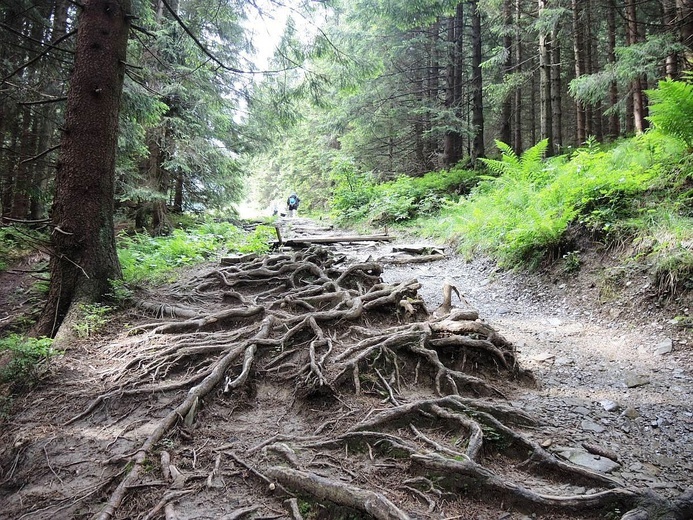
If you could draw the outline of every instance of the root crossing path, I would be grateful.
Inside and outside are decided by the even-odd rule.
[[[150,293],[112,323],[113,333],[68,350],[48,384],[34,391],[2,436],[0,486],[3,518],[186,519],[348,519],[448,519],[595,518],[691,518],[691,493],[664,496],[652,489],[630,485],[619,473],[618,457],[595,436],[588,444],[557,450],[546,439],[540,414],[527,412],[517,397],[539,391],[541,382],[520,363],[517,346],[483,319],[451,282],[443,284],[446,296],[434,312],[420,294],[421,284],[415,277],[385,282],[383,262],[370,257],[357,261],[337,244],[279,250],[261,257],[229,256],[220,263],[186,275],[169,287]],[[402,251],[414,263],[441,260],[442,252],[425,249]],[[327,231],[305,221],[294,221],[290,233],[307,226],[311,235]],[[386,261],[406,265],[406,256]],[[573,452],[583,453],[583,459],[570,459]]]

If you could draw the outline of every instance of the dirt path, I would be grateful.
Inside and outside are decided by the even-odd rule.
[[[691,376],[693,345],[691,329],[678,329],[670,320],[688,308],[674,306],[661,310],[632,294],[605,304],[600,304],[598,290],[592,282],[569,276],[551,283],[541,277],[500,271],[485,261],[466,262],[453,256],[446,260],[421,266],[386,266],[385,277],[414,276],[423,283],[421,293],[434,309],[441,299],[441,279],[450,278],[473,306],[479,309],[481,316],[518,346],[520,363],[535,373],[542,386],[541,391],[526,391],[515,404],[541,417],[546,427],[535,433],[538,441],[552,444],[552,450],[561,446],[578,447],[584,442],[598,442],[618,454],[621,465],[618,475],[631,485],[650,487],[669,494],[675,494],[693,485],[693,380]],[[648,279],[636,280],[645,286]]]
[[[142,296],[144,303],[113,320],[109,334],[74,345],[58,363],[51,380],[17,403],[17,412],[0,432],[0,518],[210,518],[438,518],[514,519],[618,518],[632,495],[650,489],[672,499],[690,486],[692,424],[689,331],[674,331],[653,314],[644,323],[626,321],[627,305],[619,313],[595,307],[586,288],[560,281],[545,288],[541,279],[499,272],[483,262],[465,264],[458,256],[427,264],[386,265],[381,288],[373,259],[390,252],[391,243],[358,247],[336,246],[350,262],[323,255],[285,252],[268,262],[205,266],[184,274],[175,285]],[[430,310],[441,304],[442,283],[448,277],[486,322],[432,322],[422,314],[420,296]],[[313,221],[287,221],[285,237],[302,226],[321,232]],[[541,387],[530,384],[514,366],[532,368]],[[672,338],[673,353],[654,353],[667,339]],[[565,497],[546,506],[547,496]],[[351,508],[335,510],[334,500]],[[564,501],[579,496],[570,508]]]

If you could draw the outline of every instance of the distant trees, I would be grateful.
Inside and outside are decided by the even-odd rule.
[[[341,53],[326,52],[308,62],[308,66],[328,71],[335,87],[323,94],[330,101],[304,114],[314,122],[331,121],[330,125],[307,125],[314,132],[326,129],[323,141],[333,148],[325,149],[343,168],[345,158],[360,172],[372,171],[377,179],[400,174],[416,175],[438,168],[448,168],[463,159],[472,163],[486,154],[497,137],[511,145],[518,154],[541,139],[549,138],[549,155],[580,145],[591,135],[600,140],[641,131],[647,127],[646,97],[641,93],[667,74],[676,77],[692,66],[691,55],[693,12],[690,0],[650,0],[617,2],[613,0],[511,0],[461,1],[345,0],[338,2],[325,34]],[[333,169],[328,160],[315,174],[328,179]],[[286,149],[291,130],[282,133],[282,146]]]

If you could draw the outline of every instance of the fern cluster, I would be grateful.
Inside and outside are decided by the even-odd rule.
[[[557,258],[574,248],[566,233],[571,226],[581,226],[608,241],[616,227],[624,231],[623,225],[637,226],[637,217],[645,210],[641,199],[680,158],[682,150],[676,141],[656,133],[649,133],[639,137],[624,141],[610,149],[603,149],[592,142],[569,157],[543,159],[546,143],[542,141],[518,157],[505,143],[497,143],[502,155],[500,159],[484,160],[491,173],[498,177],[489,176],[466,198],[455,204],[447,206],[441,216],[423,224],[422,231],[427,234],[453,240],[459,244],[460,251],[469,255],[480,252],[494,256],[505,266],[536,264],[546,257]]]
[[[651,103],[649,121],[662,132],[680,139],[685,143],[689,151],[693,151],[693,84],[689,81],[680,81],[666,80],[659,82],[658,89],[646,91]],[[691,73],[687,76],[690,80]]]
[[[333,176],[335,187],[332,202],[333,217],[339,222],[348,223],[363,221],[378,225],[410,221],[422,216],[437,214],[445,205],[457,199],[461,194],[469,192],[479,179],[478,173],[460,168],[431,172],[422,177],[400,176],[391,181],[377,184],[370,174],[357,173],[341,165],[338,175]]]

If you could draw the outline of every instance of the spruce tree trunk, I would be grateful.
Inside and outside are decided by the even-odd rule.
[[[686,63],[686,69],[691,70],[693,67],[693,0],[676,0],[677,6],[677,19],[679,20],[680,28],[680,41],[687,47],[687,51],[684,52],[684,59]]]
[[[645,128],[645,111],[643,95],[643,88],[641,78],[637,78],[632,81],[631,87],[632,91],[632,106],[633,122],[635,133],[639,134],[643,132]],[[633,45],[639,41],[638,29],[637,12],[635,0],[626,0],[626,7],[627,31],[627,41],[628,45]]]
[[[609,64],[614,64],[616,60],[615,54],[616,42],[616,13],[615,0],[610,0],[607,9],[607,20],[608,38],[607,59]],[[613,138],[619,137],[621,131],[620,118],[618,112],[611,110],[609,117],[609,135]],[[618,86],[615,80],[610,83],[609,95],[609,99],[611,107],[615,107],[618,103]]]
[[[52,214],[54,230],[52,234],[53,250],[50,266],[51,278],[47,304],[34,330],[35,334],[54,336],[66,319],[68,324],[78,311],[77,302],[91,303],[99,301],[109,289],[109,280],[122,277],[116,252],[113,226],[115,159],[117,140],[119,107],[124,75],[130,15],[130,0],[85,0],[79,18],[75,62],[70,82]]]
[[[675,0],[662,0],[663,4],[663,24],[667,29],[667,31],[673,31],[676,25],[676,5]],[[670,78],[676,78],[678,75],[678,57],[676,53],[672,53],[667,56],[665,63],[665,74]]]
[[[553,155],[554,150],[553,147],[551,97],[550,49],[547,40],[547,35],[546,31],[542,29],[539,33],[539,60],[540,82],[539,88],[540,92],[540,139],[548,139],[549,142],[547,150],[549,155]],[[538,0],[538,9],[540,19],[546,7],[546,0]]]
[[[503,74],[507,75],[511,73],[513,64],[512,62],[513,56],[512,48],[513,44],[511,34],[509,30],[511,23],[511,8],[512,10],[511,0],[504,0],[503,7],[503,24],[505,27],[503,39],[503,44],[506,54],[506,59],[503,65]],[[511,146],[512,133],[511,135],[512,104],[512,100],[510,95],[503,100],[501,110],[501,116],[499,138],[503,142]]]
[[[578,78],[584,74],[584,38],[582,20],[582,4],[580,0],[572,0],[573,24],[573,45],[575,68],[575,77]],[[576,139],[578,146],[586,140],[586,116],[584,107],[581,102],[576,101],[575,105],[576,111]]]
[[[470,6],[472,11],[471,21],[472,67],[472,124],[474,135],[471,156],[472,164],[476,163],[477,159],[485,156],[484,135],[483,92],[483,85],[481,64],[482,54],[481,21],[481,15],[479,11],[477,1],[472,1]]]
[[[560,149],[563,145],[563,127],[562,96],[561,65],[561,58],[560,45],[558,37],[558,30],[554,29],[551,34],[552,35],[551,56],[551,100],[553,149],[554,153],[560,153]]]
[[[513,149],[517,155],[521,155],[523,148],[522,128],[523,114],[523,103],[522,90],[518,87],[515,91],[514,101],[513,138]],[[515,28],[516,32],[514,40],[515,59],[514,62],[515,64],[514,69],[516,73],[522,72],[522,62],[523,58],[521,33],[520,28],[520,24],[522,16],[521,0],[515,0],[515,11],[514,15],[515,19]]]
[[[429,53],[430,59],[426,81],[426,90],[428,101],[428,106],[433,107],[438,106],[439,100],[440,77],[439,79],[440,69],[439,44],[440,21],[436,20],[429,31]],[[428,136],[424,142],[424,154],[429,160],[436,155],[438,147],[436,140]],[[431,128],[430,116],[424,121],[424,132],[428,132]],[[437,162],[432,164],[436,167],[440,166]]]
[[[455,15],[449,18],[447,27],[448,57],[446,80],[446,89],[445,108],[459,117],[459,107],[462,101],[461,96],[462,90],[461,86],[463,61],[461,44],[463,25],[463,14],[462,3],[457,6]],[[461,159],[462,153],[462,134],[460,129],[452,129],[445,132],[443,144],[443,163],[445,167],[451,167]]]

